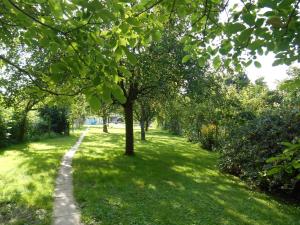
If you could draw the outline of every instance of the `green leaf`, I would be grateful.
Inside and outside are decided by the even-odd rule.
[[[213,65],[215,69],[219,68],[221,64],[221,60],[219,56],[216,56],[213,60]]]
[[[257,62],[259,61],[254,61],[254,63],[255,67],[260,68],[261,68],[261,63]]]
[[[98,109],[99,111],[101,102],[98,96],[96,95],[92,95],[88,97],[87,98],[89,103],[92,109],[93,110],[97,111]]]
[[[127,23],[123,23],[120,25],[120,29],[122,30],[122,33],[126,34],[128,32],[129,28],[129,24]]]
[[[219,50],[219,52],[223,55],[225,55],[229,53],[232,48],[232,46],[230,42],[231,41],[226,40],[222,41],[221,46],[221,48]]]
[[[244,30],[245,29],[247,28],[242,24],[240,23],[231,23],[226,26],[226,30],[229,34],[233,34]]]
[[[279,3],[278,8],[282,10],[285,9],[289,8],[295,1],[293,0],[282,0],[280,4]]]
[[[264,43],[265,43],[264,40],[257,40],[253,41],[253,42],[249,44],[249,48],[253,51],[255,51],[260,48],[263,47]]]
[[[159,41],[161,38],[161,34],[159,30],[157,30],[153,32],[152,35],[152,39],[155,41]]]
[[[136,65],[137,63],[137,58],[136,60],[135,54],[134,54],[131,52],[125,47],[123,47],[123,49],[127,57],[127,58],[132,65]]]
[[[296,177],[296,179],[300,180],[300,175],[299,173]]]
[[[271,157],[267,159],[266,162],[269,163],[275,162],[279,160],[278,159],[277,157]]]
[[[182,62],[183,63],[185,63],[190,60],[191,56],[189,55],[187,55],[183,57]]]
[[[274,61],[272,65],[273,66],[277,66],[282,64],[282,60],[280,59],[278,59]]]
[[[122,48],[120,46],[116,48],[115,53],[116,61],[118,61],[122,58],[123,52]]]
[[[112,86],[112,94],[116,99],[117,100],[122,104],[124,104],[126,102],[126,98],[120,86],[115,84],[115,85]]]
[[[238,38],[239,41],[245,43],[243,42],[247,42],[249,39],[252,33],[253,29],[252,28],[248,28],[250,29],[247,29],[241,32],[241,33]]]
[[[120,67],[119,68],[119,69],[125,77],[131,77],[132,75],[130,71],[128,70],[123,66],[122,66]]]
[[[53,12],[54,15],[58,18],[62,18],[63,14],[63,11],[61,5],[61,1],[55,0],[50,0],[48,1],[50,6],[50,7]]]
[[[102,100],[106,103],[110,103],[112,102],[111,95],[111,89],[106,85],[108,84],[104,84],[102,87],[102,96],[101,94]]]
[[[99,12],[99,14],[102,19],[102,20],[106,22],[113,21],[116,19],[113,13],[112,13],[106,9],[100,9]],[[58,0],[54,0],[56,1]]]
[[[204,57],[200,57],[198,61],[198,65],[201,67],[204,67],[206,63],[206,59]]]
[[[62,62],[57,62],[59,63],[55,63],[50,66],[51,79],[55,82],[60,82],[63,77],[64,70],[65,72],[67,68]]]
[[[264,53],[263,49],[262,48],[258,48],[260,49],[257,49],[257,53],[260,55],[263,55]]]
[[[276,2],[278,1],[263,0],[258,0],[258,3],[257,1],[258,6],[264,8],[262,7],[275,8],[276,6]]]
[[[245,13],[247,14],[243,14],[242,17],[243,21],[249,25],[251,26],[255,25],[255,19],[256,17],[250,13]]]
[[[280,167],[273,167],[273,168],[267,171],[267,175],[270,175],[268,176],[280,173],[282,170],[282,168]]]
[[[258,18],[260,19],[257,19],[255,24],[257,28],[258,27],[261,27],[263,24],[265,20],[262,18]]]
[[[131,25],[136,27],[140,26],[140,23],[136,18],[130,17],[128,19],[127,17],[127,22]]]
[[[292,162],[292,166],[296,169],[299,169],[300,167],[300,160],[295,160]]]

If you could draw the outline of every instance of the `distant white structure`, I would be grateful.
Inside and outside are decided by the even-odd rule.
[[[87,125],[103,125],[103,119],[102,117],[94,116],[91,116],[87,117],[84,124]],[[109,116],[108,123],[119,124],[119,123],[123,123],[124,121],[122,117],[120,115],[116,114],[111,114],[113,115]]]

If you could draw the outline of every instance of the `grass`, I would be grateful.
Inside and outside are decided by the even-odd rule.
[[[199,149],[198,145],[188,143],[182,138],[170,135],[164,132],[152,131],[147,135],[148,141],[144,142],[136,141],[136,157],[128,157],[123,155],[124,137],[122,130],[110,129],[111,134],[100,134],[100,129],[92,128],[83,142],[73,162],[74,170],[74,185],[75,197],[81,209],[82,219],[85,224],[117,225],[121,224],[128,225],[163,225],[230,224],[293,225],[300,224],[300,208],[282,204],[262,193],[254,192],[248,189],[244,183],[234,177],[220,173],[216,167],[218,155]]]
[[[69,137],[60,137],[43,140],[36,142],[22,144],[11,146],[6,149],[0,150],[0,225],[46,225],[51,224],[54,184],[62,156],[75,142],[78,137],[78,131]]]

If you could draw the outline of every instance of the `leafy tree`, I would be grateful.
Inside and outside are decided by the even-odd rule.
[[[211,60],[213,65],[217,68],[221,66],[229,67],[232,63],[238,70],[250,64],[257,54],[262,54],[269,50],[275,52],[278,59],[273,64],[290,63],[299,59],[298,51],[299,47],[297,32],[299,26],[298,13],[299,1],[282,0],[277,2],[266,0],[260,0],[256,3],[244,1],[244,6],[240,8],[235,6],[229,10],[229,18],[227,22],[223,22],[219,19],[221,13],[228,9],[228,1],[210,0],[197,0],[169,1],[159,0],[143,1],[133,0],[116,2],[112,1],[60,1],[50,0],[44,3],[34,0],[5,0],[0,3],[0,25],[1,54],[0,58],[5,64],[15,68],[41,90],[56,95],[64,95],[73,96],[79,93],[84,93],[91,104],[97,104],[101,96],[107,99],[112,96],[121,102],[124,108],[126,125],[126,153],[130,155],[134,153],[133,146],[132,111],[134,102],[138,95],[137,87],[135,82],[137,71],[138,55],[154,41],[161,39],[162,30],[173,26],[182,31],[175,37],[184,43],[187,55],[181,58],[183,63],[195,58],[200,66],[204,66]],[[259,67],[260,63],[256,60],[254,64]]]
[[[47,106],[47,105],[42,108],[39,111],[40,116],[46,123],[44,127],[45,131],[48,131],[48,133],[53,132],[60,134],[69,135],[69,129],[70,127],[68,119],[68,109],[65,107],[51,106]]]
[[[135,118],[139,121],[141,129],[141,140],[145,141],[146,139],[146,130],[147,132],[150,125],[156,114],[156,107],[155,103],[152,98],[142,97],[144,98],[140,98],[137,100],[137,104],[135,106],[134,115],[135,113]]]

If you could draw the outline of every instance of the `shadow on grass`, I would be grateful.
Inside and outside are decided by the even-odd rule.
[[[76,142],[78,135],[72,135],[68,137],[62,137],[47,139],[36,142],[13,145],[1,151],[0,160],[0,225],[39,224],[50,224],[51,222],[53,195],[55,180],[60,164],[61,159],[64,153]]]
[[[252,192],[234,178],[219,173],[216,167],[217,154],[199,150],[198,146],[186,142],[181,138],[161,132],[151,132],[146,143],[137,141],[136,149],[137,155],[133,157],[123,156],[124,134],[95,134],[92,130],[90,135],[85,139],[74,162],[74,174],[75,196],[81,207],[83,221],[87,224],[178,224],[186,225],[191,224],[299,224],[300,214],[299,209],[282,206],[265,195]]]

